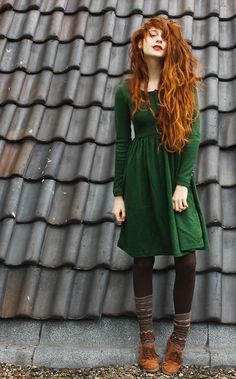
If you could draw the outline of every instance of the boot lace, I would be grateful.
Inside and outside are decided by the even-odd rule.
[[[148,330],[148,331],[141,332],[140,337],[141,337],[141,341],[144,345],[145,341],[150,340],[154,340],[155,342],[155,336],[153,332],[153,331]]]
[[[173,361],[179,364],[180,364],[182,360],[181,353],[180,353],[176,351],[171,351],[173,352],[169,352],[167,355],[167,360]]]
[[[158,356],[158,355],[155,350],[154,347],[153,345],[153,347],[147,346],[144,345],[143,348],[143,357],[148,359],[157,358]]]

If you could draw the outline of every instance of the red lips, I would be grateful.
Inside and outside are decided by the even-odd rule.
[[[153,48],[160,48],[162,51],[162,47],[159,45],[154,45]]]

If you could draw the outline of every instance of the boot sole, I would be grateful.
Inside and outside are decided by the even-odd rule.
[[[147,369],[140,365],[138,366],[143,370],[147,372],[151,372],[150,373],[159,371],[160,368],[159,367],[155,369],[150,370],[152,369]]]
[[[161,371],[165,374],[171,376],[175,375],[182,369],[180,368],[175,372],[173,373],[166,371],[162,366]]]

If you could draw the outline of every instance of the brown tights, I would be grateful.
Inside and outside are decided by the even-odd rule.
[[[195,283],[195,275],[196,259],[195,252],[192,252],[184,256],[175,258],[175,279],[173,293],[175,313],[179,314],[186,313],[190,312],[191,308],[194,289]],[[153,269],[155,258],[153,255],[148,257],[134,257],[133,274],[133,280],[134,292],[136,297],[141,297],[146,296],[152,294],[152,277]]]

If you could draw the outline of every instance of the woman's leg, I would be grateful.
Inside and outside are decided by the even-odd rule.
[[[152,311],[152,279],[153,267],[155,259],[154,255],[149,257],[144,257],[134,258],[133,275],[133,281],[135,297],[136,308],[136,312],[139,323],[140,333],[140,338],[141,342],[140,346],[139,365],[144,369],[149,372],[156,372],[159,368],[159,363],[158,356],[156,352],[155,339],[155,335],[153,330]]]
[[[133,284],[135,297],[136,311],[137,316],[139,324],[140,332],[140,337],[141,341],[147,343],[154,342],[155,339],[153,331],[152,310],[152,278],[153,268],[155,259],[154,255],[149,257],[134,257],[133,274]]]
[[[174,324],[174,329],[168,340],[167,349],[162,366],[162,371],[167,374],[174,374],[178,372],[182,364],[182,356],[186,341],[187,336],[190,326],[190,318],[193,295],[195,283],[195,275],[196,259],[195,252],[190,252],[190,253],[182,257],[175,258],[175,278],[173,294],[175,311]]]
[[[191,309],[195,283],[195,277],[196,259],[195,252],[192,252],[182,257],[175,258],[175,278],[173,294],[175,311],[174,326],[174,332],[171,340],[179,346],[180,341],[184,341],[185,343],[190,326]]]
[[[174,301],[175,313],[187,313],[191,311],[192,302],[195,284],[195,279],[196,257],[195,252],[192,252],[182,257],[175,258],[175,272],[176,272],[175,276],[174,291],[173,293],[174,297]]]

